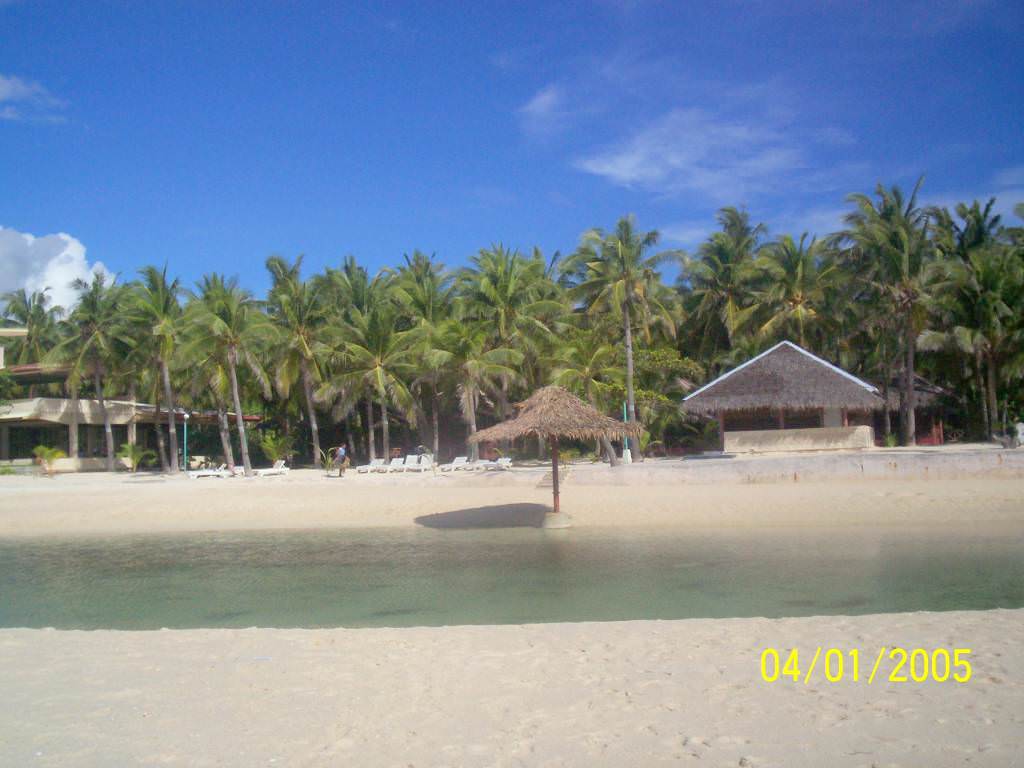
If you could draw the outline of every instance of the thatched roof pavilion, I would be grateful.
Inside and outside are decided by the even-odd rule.
[[[717,417],[722,451],[726,449],[726,431],[727,415],[734,446],[754,439],[766,450],[782,450],[781,445],[787,440],[792,444],[794,429],[805,430],[802,434],[807,441],[835,439],[822,431],[811,433],[813,429],[848,427],[850,411],[866,415],[885,404],[875,387],[789,341],[783,341],[693,392],[683,399],[682,410],[687,414]],[[790,430],[787,435],[769,436],[763,430]]]
[[[516,405],[518,413],[514,418],[478,432],[469,438],[470,443],[495,442],[529,436],[538,436],[549,443],[552,458],[553,512],[559,514],[559,487],[558,482],[559,438],[588,440],[601,438],[616,439],[627,437],[639,437],[640,425],[636,423],[623,423],[602,414],[563,388],[556,386],[547,386],[537,391],[526,400]]]
[[[709,415],[723,412],[762,409],[779,409],[802,410],[837,408],[852,410],[871,410],[883,405],[876,388],[792,343],[783,341],[702,387],[684,398],[682,407],[685,412],[698,415]]]

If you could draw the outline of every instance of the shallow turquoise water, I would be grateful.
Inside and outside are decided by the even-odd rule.
[[[750,529],[731,533],[645,529],[574,529],[554,532],[531,528],[468,530],[344,530],[324,532],[267,532],[0,541],[0,626],[133,629],[264,626],[269,627],[395,626],[708,617],[783,616],[1024,607],[1024,526],[987,527],[982,533],[966,525],[938,533],[918,528]]]

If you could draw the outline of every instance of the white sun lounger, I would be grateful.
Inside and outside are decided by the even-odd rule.
[[[416,464],[406,467],[406,471],[414,471],[419,472],[430,471],[434,469],[433,458],[430,454],[424,454],[419,456],[419,460]]]
[[[404,471],[406,466],[406,459],[399,457],[391,459],[391,463],[383,467],[379,470],[387,473]]]
[[[452,462],[440,465],[438,468],[441,472],[454,471],[463,468],[468,464],[468,456],[457,456]]]
[[[222,478],[229,477],[233,474],[227,469],[227,465],[222,463],[218,468],[209,468],[191,471],[186,472],[188,478],[195,479],[206,477],[218,477]]]
[[[509,457],[501,457],[495,461],[486,463],[483,468],[486,470],[502,470],[502,471],[511,469],[512,463],[512,459]]]
[[[385,460],[382,458],[373,458],[369,464],[360,465],[355,468],[358,473],[366,473],[375,471],[384,466]]]
[[[277,460],[271,468],[255,469],[254,474],[259,477],[282,475],[287,474],[290,470],[285,464],[285,460]]]

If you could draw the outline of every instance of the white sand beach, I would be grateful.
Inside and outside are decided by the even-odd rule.
[[[179,765],[184,766],[645,766],[685,764],[721,766],[1007,766],[1019,764],[1024,723],[1024,610],[768,620],[755,619],[345,630],[206,630],[139,632],[0,630],[0,764],[15,766]],[[971,647],[974,673],[968,683],[917,683],[859,682],[763,683],[758,662],[763,648],[818,647],[861,648],[869,657],[879,647]]]
[[[780,619],[734,619],[388,629],[285,629],[122,631],[0,630],[0,765],[459,766],[646,766],[682,763],[721,766],[1007,766],[1020,760],[1024,729],[1024,610]],[[119,475],[5,479],[0,489],[0,537],[188,531],[430,525],[441,528],[536,524],[550,500],[539,470],[444,477],[347,477],[341,481],[303,470],[282,478],[189,481]],[[631,475],[637,481],[608,484],[582,470],[571,475],[562,499],[576,526],[659,526],[707,531],[763,525],[835,528],[908,524],[1006,526],[1017,532],[1024,518],[1023,481],[1015,476],[762,483],[653,483],[650,472]],[[974,674],[969,683],[864,682],[827,683],[819,674],[809,684],[761,681],[759,656],[766,646],[812,654],[815,647],[858,648],[870,660],[880,647],[971,649]]]
[[[476,527],[537,524],[551,502],[550,487],[538,487],[545,471],[540,468],[511,471],[414,475],[359,475],[350,471],[343,480],[314,470],[298,470],[281,477],[186,480],[145,474],[86,474],[58,476],[51,480],[35,476],[0,478],[0,537],[222,530],[300,529],[426,525],[441,527]],[[1024,452],[1009,452],[1016,463],[993,473],[958,475],[955,462],[943,473],[925,470],[915,476],[863,479],[844,474],[771,482],[752,478],[752,469],[735,470],[717,482],[686,482],[681,461],[614,469],[586,464],[572,467],[562,489],[562,507],[576,525],[741,527],[754,525],[807,526],[1004,522],[1024,519]],[[791,479],[792,470],[784,468],[780,476]],[[802,458],[796,466],[811,466]]]

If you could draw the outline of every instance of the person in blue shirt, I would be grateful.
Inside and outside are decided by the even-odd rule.
[[[334,449],[334,464],[338,469],[339,477],[344,477],[345,471],[350,465],[350,460],[347,454],[347,443],[343,442],[341,445]]]

